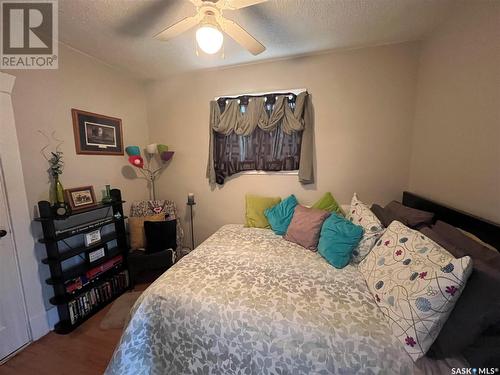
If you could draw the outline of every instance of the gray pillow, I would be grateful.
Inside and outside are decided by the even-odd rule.
[[[465,255],[471,256],[474,262],[480,262],[488,264],[495,267],[500,271],[500,254],[498,251],[494,251],[468,236],[455,227],[442,221],[438,220],[432,227],[434,231],[448,242],[453,245]]]
[[[379,205],[377,204],[373,204],[370,208],[370,209],[375,215],[377,217],[384,227],[388,227],[393,220],[398,220],[394,216],[389,214],[389,212]]]
[[[411,228],[417,229],[423,226],[432,224],[434,216],[434,213],[429,212],[408,207],[396,201],[393,201],[384,207],[385,214],[391,221],[396,220],[400,221],[405,225]]]
[[[407,207],[396,201],[393,201],[384,207],[377,204],[373,204],[370,209],[377,217],[383,225],[384,227],[388,227],[394,220],[396,220],[411,228],[416,229],[420,228],[426,225],[431,225],[434,215],[433,213],[412,208]]]
[[[449,317],[427,355],[440,359],[451,357],[460,354],[464,355],[469,362],[471,366],[484,367],[494,359],[497,352],[486,344],[491,342],[484,337],[495,337],[500,340],[498,329],[500,325],[500,253],[496,254],[487,248],[477,251],[470,251],[469,244],[469,238],[452,226],[443,222],[439,222],[431,228],[427,227],[421,229],[420,232],[440,245],[457,258],[467,255],[471,256],[473,263],[473,270],[466,286]]]

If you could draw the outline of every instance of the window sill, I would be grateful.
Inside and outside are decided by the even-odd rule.
[[[255,170],[251,171],[244,171],[237,173],[240,175],[291,175],[295,176],[298,175],[298,170],[288,171],[262,171]]]

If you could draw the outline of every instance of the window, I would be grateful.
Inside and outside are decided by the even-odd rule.
[[[250,136],[240,136],[233,133],[227,136],[219,134],[215,134],[215,158],[214,160],[216,172],[224,173],[228,176],[243,171],[255,170],[270,171],[285,171],[298,170],[300,162],[300,152],[302,132],[295,132],[289,135],[284,133],[280,127],[273,131],[267,132],[257,128]]]
[[[304,115],[305,99],[308,95],[306,91],[297,95],[290,93],[273,93],[261,95],[246,95],[233,98],[222,97],[211,103],[211,146],[208,173],[209,179],[219,184],[223,184],[225,178],[240,172],[251,171],[269,171],[273,172],[290,171],[296,171],[301,169],[301,156],[303,152],[303,135],[305,127]]]

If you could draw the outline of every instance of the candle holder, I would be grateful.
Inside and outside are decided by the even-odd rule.
[[[187,204],[190,208],[190,216],[191,236],[191,250],[194,250],[194,231],[193,212],[193,206],[197,204],[196,203],[194,199],[194,194],[190,194],[192,193],[188,194],[188,199]]]

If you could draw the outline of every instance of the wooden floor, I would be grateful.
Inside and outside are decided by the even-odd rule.
[[[60,374],[83,375],[96,375],[104,372],[121,335],[121,329],[101,330],[98,326],[111,305],[109,305],[92,317],[71,333],[66,335],[60,335],[52,332],[27,347],[0,367],[0,375],[56,375]],[[146,286],[141,285],[134,290],[144,290]]]

